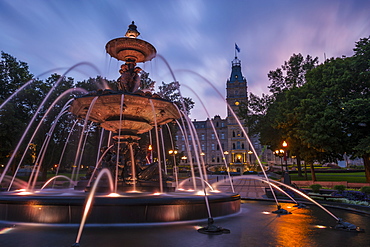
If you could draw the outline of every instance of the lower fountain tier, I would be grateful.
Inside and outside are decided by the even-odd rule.
[[[148,132],[157,122],[157,125],[162,125],[181,117],[174,104],[164,99],[139,95],[120,92],[106,91],[98,95],[90,94],[75,99],[70,108],[71,112],[78,117],[86,119],[89,108],[95,97],[97,97],[96,101],[90,113],[88,120],[93,122],[100,123],[103,128],[114,133],[121,131],[121,134],[126,135],[133,136]],[[123,107],[120,106],[123,99]],[[153,111],[152,102],[154,107],[154,113]]]
[[[208,218],[207,209],[204,196],[194,195],[190,195],[184,192],[174,192],[161,195],[156,195],[145,193],[126,193],[119,197],[97,196],[94,200],[92,208],[86,222],[88,224],[108,224],[170,222],[203,219]],[[85,200],[88,194],[84,193],[78,196],[71,193],[64,196],[50,193],[46,195],[0,195],[0,221],[35,223],[46,223],[79,224],[81,220],[84,208]],[[232,193],[212,193],[208,197],[212,217],[224,216],[239,212],[240,208],[240,195]]]

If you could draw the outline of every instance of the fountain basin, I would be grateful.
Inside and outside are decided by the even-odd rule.
[[[149,61],[153,59],[156,55],[156,50],[154,46],[147,42],[143,40],[137,38],[121,37],[122,38],[117,38],[110,41],[106,44],[106,50],[108,54],[117,59],[122,61],[126,61],[131,59],[138,63]]]
[[[175,192],[167,194],[157,195],[146,193],[127,193],[114,197],[100,195],[96,195],[86,224],[99,224],[140,223],[165,222],[182,221],[208,218],[204,196],[195,195],[183,192]],[[87,194],[82,192],[80,195],[67,195],[64,193],[50,193],[43,194],[24,195],[20,196],[9,193],[4,193],[0,195],[0,220],[12,222],[41,223],[79,224],[81,220]],[[239,212],[240,208],[240,195],[233,193],[211,193],[208,197],[210,204],[211,212],[213,217],[223,216]]]
[[[93,110],[89,116],[89,120],[100,124],[105,129],[117,133],[120,129],[124,132],[126,131],[135,134],[141,134],[147,132],[152,129],[155,123],[154,116],[158,125],[162,125],[180,117],[179,113],[175,106],[170,102],[164,99],[133,94],[118,92],[105,91],[100,95],[86,95],[75,99],[72,104],[70,110],[73,114],[81,118],[85,118],[88,110],[94,98],[98,97],[93,107]],[[123,94],[123,107],[121,108],[121,98]],[[154,113],[151,104],[152,101],[155,110]],[[122,122],[120,119],[121,110],[122,110]]]

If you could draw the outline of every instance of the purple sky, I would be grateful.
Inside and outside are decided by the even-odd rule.
[[[225,96],[225,84],[231,72],[231,61],[234,57],[234,46],[236,42],[242,51],[237,55],[242,62],[242,71],[248,82],[248,91],[258,95],[268,92],[268,72],[279,67],[295,52],[316,57],[323,63],[325,53],[327,58],[353,55],[353,49],[357,40],[370,36],[370,0],[312,0],[308,1],[290,0],[181,0],[138,0],[132,1],[100,0],[0,0],[0,50],[10,54],[20,60],[28,63],[31,72],[37,76],[51,69],[64,68],[55,72],[62,74],[70,67],[81,62],[90,62],[98,68],[99,72],[89,66],[82,66],[68,74],[78,80],[94,77],[99,74],[110,79],[117,79],[120,63],[105,54],[105,44],[110,40],[124,35],[130,22],[134,20],[141,34],[140,38],[152,43],[170,65],[178,81],[183,85],[181,93],[194,99],[196,106],[190,117],[202,120],[208,117],[197,98],[187,87],[192,88],[204,102],[211,117],[217,114],[224,118],[227,113],[223,101],[211,87],[195,73],[207,78]],[[157,83],[173,81],[169,70],[161,58],[157,57],[150,62],[138,65],[148,72]]]

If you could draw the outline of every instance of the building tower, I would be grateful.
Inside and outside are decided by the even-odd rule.
[[[191,135],[185,137],[179,130],[175,138],[179,151],[184,154],[179,167],[189,165],[190,161],[194,162],[194,152],[195,150],[202,155],[204,161],[211,171],[223,171],[226,169],[221,152],[223,149],[226,161],[228,164],[230,172],[237,172],[241,174],[249,169],[248,166],[255,160],[246,137],[234,116],[232,110],[237,115],[239,111],[240,106],[246,105],[248,100],[247,95],[247,81],[244,77],[241,71],[241,62],[236,56],[232,63],[232,68],[230,77],[226,83],[226,101],[231,106],[232,112],[228,107],[227,112],[227,116],[224,120],[217,114],[214,118],[201,121],[193,120],[193,124],[197,133],[199,140],[199,144],[197,148],[190,144],[187,149],[185,138],[191,141]],[[243,127],[245,122],[239,118],[244,132],[248,134],[247,127]],[[188,151],[192,152],[190,160],[189,159]],[[215,134],[212,125],[214,126],[216,132]],[[218,137],[220,142],[218,142],[216,137]]]
[[[228,148],[225,152],[227,161],[230,165],[230,170],[238,172],[244,172],[247,164],[251,161],[249,152],[250,150],[248,143],[244,134],[238,123],[228,107],[227,114],[228,142]],[[230,77],[227,81],[226,86],[226,100],[236,115],[238,114],[241,105],[246,105],[248,100],[247,95],[247,80],[243,75],[241,71],[241,61],[235,55],[235,58],[232,62],[232,69]],[[244,127],[244,121],[239,119],[239,120]],[[247,132],[247,128],[243,127],[245,131]]]

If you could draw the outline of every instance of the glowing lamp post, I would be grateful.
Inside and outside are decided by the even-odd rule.
[[[248,152],[249,158],[249,162],[251,166],[252,163],[252,157],[253,151],[249,150]]]
[[[287,149],[288,145],[286,141],[285,140],[282,144],[284,151],[283,149],[284,153],[284,157],[286,169],[284,173],[284,183],[288,185],[292,184],[291,183],[291,179],[289,175],[288,168],[287,157],[288,159],[288,153]]]
[[[149,163],[152,163],[153,149],[151,143],[148,147],[149,155]]]
[[[175,179],[177,187],[178,187],[178,173],[176,163],[176,156],[178,152],[177,150],[169,150],[169,152],[168,152],[170,156],[173,156],[173,174],[175,175]]]
[[[282,158],[284,155],[284,150],[282,149],[278,150],[280,149],[278,149],[273,152],[276,156],[280,157],[281,172],[283,173],[283,165]]]
[[[288,145],[286,141],[283,141],[282,145],[283,147],[284,154],[284,158],[286,169],[286,171],[288,171],[287,156],[287,149]]]
[[[229,153],[228,151],[224,151],[223,154],[223,161],[224,159],[226,163],[228,163],[227,156]]]

